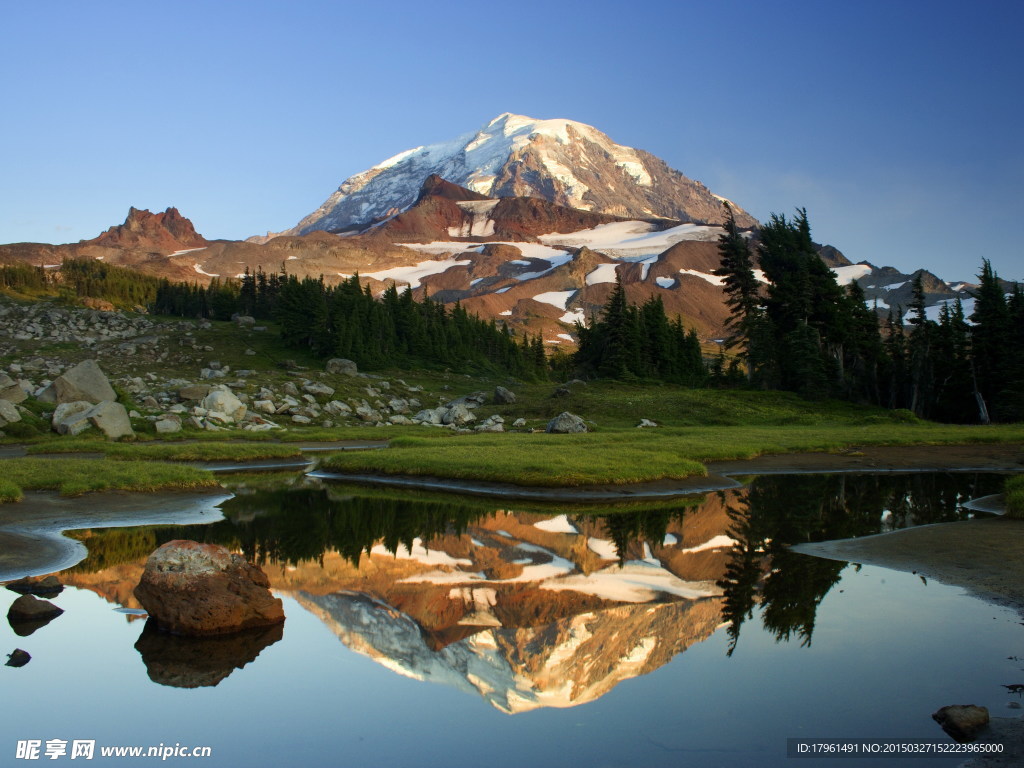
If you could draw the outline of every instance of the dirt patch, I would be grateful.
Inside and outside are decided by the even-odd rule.
[[[917,527],[861,538],[802,544],[792,547],[793,551],[825,558],[878,566],[914,573],[951,585],[962,587],[982,598],[1013,607],[1024,614],[1024,521],[1000,517]]]

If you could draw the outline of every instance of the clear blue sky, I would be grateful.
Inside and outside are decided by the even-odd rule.
[[[852,259],[912,269],[923,265],[949,279],[971,278],[985,256],[1006,279],[1024,279],[1024,57],[1020,43],[1024,2],[926,0],[643,2],[338,2],[33,2],[0,4],[0,241],[68,242],[93,237],[124,218],[130,205],[157,210],[176,205],[206,237],[238,238],[289,227],[318,206],[345,178],[411,146],[449,139],[479,127],[501,112],[574,119],[596,126],[620,143],[645,149],[763,219],[805,205],[817,240],[837,246]]]

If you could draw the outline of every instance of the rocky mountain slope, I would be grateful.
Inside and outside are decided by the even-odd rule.
[[[276,237],[265,243],[206,240],[173,208],[159,215],[133,209],[124,223],[89,241],[69,245],[19,244],[0,246],[0,262],[19,261],[56,268],[66,258],[92,258],[160,277],[206,284],[214,278],[236,278],[259,269],[322,278],[332,284],[356,274],[378,294],[391,284],[446,302],[460,301],[470,311],[533,334],[540,333],[549,345],[573,346],[575,321],[585,322],[605,305],[617,277],[623,282],[630,300],[639,303],[657,295],[671,316],[679,315],[706,340],[721,337],[727,313],[719,279],[712,274],[719,261],[717,240],[722,228],[659,218],[633,219],[567,207],[533,197],[491,198],[430,175],[410,208],[357,234],[339,235],[316,231],[305,235]],[[890,267],[850,263],[837,249],[824,245],[820,253],[843,284],[856,279],[881,315],[910,304],[912,277]],[[971,312],[970,284],[949,285],[928,272],[923,273],[931,313],[937,318],[941,305],[960,297]]]
[[[409,149],[345,180],[321,206],[284,234],[304,234],[318,230],[337,232],[358,230],[410,207],[416,200],[423,179],[433,174],[488,197],[536,197],[571,208],[632,218],[662,217],[693,223],[722,223],[722,199],[649,153],[615,143],[607,135],[588,125],[566,119],[539,120],[505,112],[478,130],[446,142]],[[737,220],[744,226],[755,226],[757,221],[736,206]]]

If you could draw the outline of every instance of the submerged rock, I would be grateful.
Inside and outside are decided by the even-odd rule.
[[[173,540],[155,550],[148,559],[140,582],[133,593],[159,628],[176,634],[201,636],[236,632],[240,630],[277,624],[284,621],[282,601],[270,595],[268,578],[261,569],[221,546],[185,540]]]
[[[8,654],[8,660],[5,665],[11,667],[23,667],[31,660],[31,656],[25,651],[21,649],[15,649],[12,653]]]

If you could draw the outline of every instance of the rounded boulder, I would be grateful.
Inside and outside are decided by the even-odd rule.
[[[176,634],[198,636],[225,634],[255,627],[275,625],[284,621],[282,601],[270,594],[268,578],[262,570],[221,546],[185,540],[174,540],[163,545],[150,555],[139,584],[134,591],[135,596],[160,629]]]

